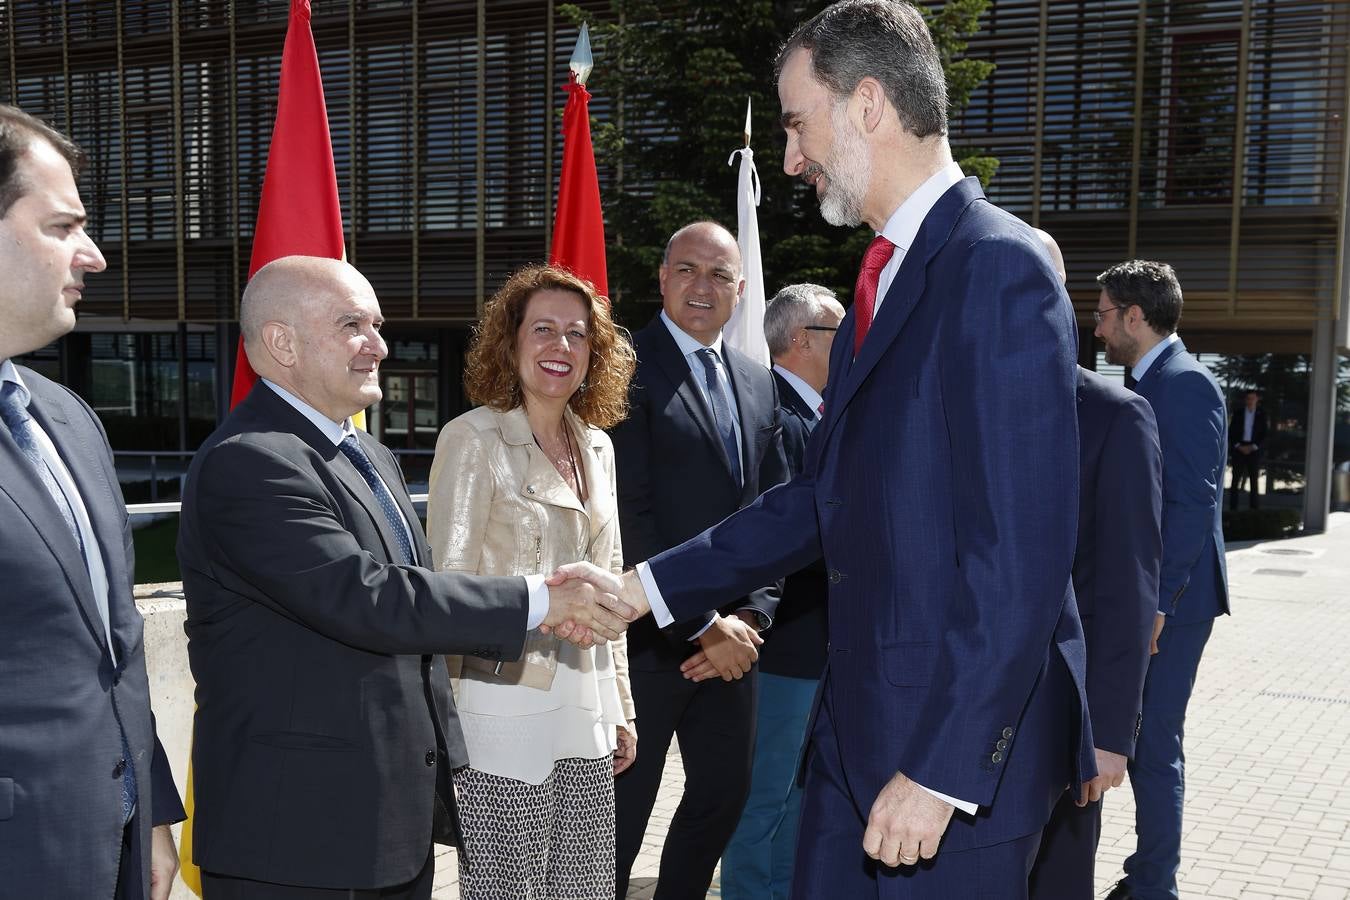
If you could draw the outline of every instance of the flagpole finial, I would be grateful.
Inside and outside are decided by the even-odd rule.
[[[576,76],[576,82],[584,87],[593,68],[593,59],[590,42],[588,26],[583,23],[571,58],[569,68]]]
[[[747,101],[746,116],[744,128],[744,139],[746,148],[750,146],[750,142],[752,130],[751,125],[751,98],[747,96]]]

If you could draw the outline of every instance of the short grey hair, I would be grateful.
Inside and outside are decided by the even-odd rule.
[[[788,352],[794,334],[802,328],[816,323],[825,311],[824,301],[838,301],[835,293],[826,287],[811,283],[800,283],[787,286],[779,290],[770,301],[764,316],[764,332],[771,356],[776,358]]]
[[[837,103],[848,98],[863,78],[873,77],[882,85],[905,130],[919,138],[947,134],[948,91],[941,59],[921,12],[905,0],[839,0],[796,29],[780,51],[776,61],[776,72],[779,77],[787,57],[798,48],[810,51],[813,76],[831,92]]]

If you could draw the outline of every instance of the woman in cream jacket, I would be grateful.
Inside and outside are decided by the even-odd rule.
[[[428,533],[438,568],[497,575],[548,575],[560,564],[584,560],[619,571],[622,559],[616,502],[613,450],[605,429],[622,419],[635,356],[591,286],[562,270],[533,265],[513,275],[486,306],[466,360],[465,390],[478,407],[446,424],[439,437],[430,479]],[[586,649],[535,631],[528,638],[520,661],[497,663],[470,656],[450,660],[452,676],[458,671],[456,701],[471,762],[454,775],[465,843],[460,855],[460,891],[464,900],[513,897],[612,899],[614,888],[614,777],[635,759],[636,734],[624,639]]]

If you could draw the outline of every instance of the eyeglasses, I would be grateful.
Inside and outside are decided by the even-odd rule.
[[[1102,310],[1094,310],[1092,315],[1095,322],[1099,325],[1103,322],[1105,314],[1111,311],[1128,309],[1130,305],[1124,305],[1112,306]]]
[[[836,332],[840,329],[836,326],[807,325],[809,326],[803,326],[803,330],[810,330],[832,332]]]

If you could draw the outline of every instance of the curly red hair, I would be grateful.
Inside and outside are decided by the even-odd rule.
[[[625,419],[628,409],[628,386],[636,366],[636,357],[626,333],[611,318],[606,300],[599,295],[591,284],[565,270],[547,265],[530,265],[514,273],[485,305],[482,317],[474,329],[466,359],[464,383],[469,400],[505,412],[523,403],[516,352],[517,336],[530,298],[542,290],[564,290],[581,296],[588,310],[591,351],[587,376],[581,388],[569,399],[569,406],[585,424],[607,429]]]

